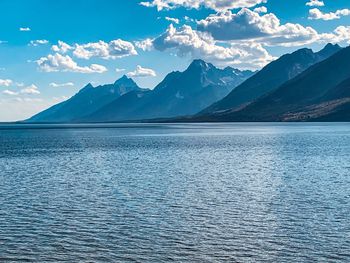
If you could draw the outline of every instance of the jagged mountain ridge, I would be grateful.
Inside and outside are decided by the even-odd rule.
[[[214,121],[298,121],[350,121],[350,46],[343,49],[327,59],[314,65],[293,79],[285,83],[273,92],[267,94],[240,110],[236,111],[228,111],[209,117]]]
[[[310,49],[304,48],[296,51],[290,54],[283,55],[278,59],[272,62],[266,66],[260,71],[252,77],[248,79],[240,85],[224,98],[222,100],[215,103],[203,111],[199,115],[215,114],[215,112],[237,109],[243,107],[267,93],[272,91],[287,81],[295,77],[313,65],[331,56],[341,50],[340,45],[327,44],[320,52],[314,52]]]
[[[95,112],[75,121],[88,121],[95,122],[132,120],[137,120],[159,118],[166,118],[194,114],[227,95],[233,89],[249,77],[255,73],[248,71],[242,71],[228,67],[224,69],[218,69],[213,65],[202,60],[194,60],[184,72],[173,72],[167,75],[162,82],[157,85],[153,90],[148,92],[138,91],[134,91],[119,98]]]
[[[141,90],[141,88],[131,79],[125,76],[122,77],[114,83],[95,87],[90,84],[87,85],[71,98],[63,102],[53,106],[46,110],[37,114],[28,120],[28,122],[70,122],[73,120],[94,112],[103,106],[111,102],[117,98],[133,90]]]

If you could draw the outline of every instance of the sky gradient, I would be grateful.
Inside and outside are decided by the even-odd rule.
[[[259,69],[282,54],[307,46],[317,51],[329,42],[338,43],[343,46],[350,45],[350,4],[348,0],[297,0],[142,0],[115,1],[111,0],[62,0],[58,1],[40,0],[1,0],[0,7],[2,14],[0,22],[0,121],[22,120],[41,110],[70,97],[86,84],[91,83],[95,86],[101,84],[111,83],[125,74],[131,77],[142,87],[152,88],[170,72],[176,70],[184,70],[194,58],[201,58],[219,67],[231,66],[241,69]]]

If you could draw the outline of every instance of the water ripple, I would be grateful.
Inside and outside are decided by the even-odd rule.
[[[350,262],[350,165],[350,126],[346,124],[202,124],[188,125],[148,125],[95,127],[36,127],[16,129],[9,127],[0,130],[0,262],[201,262]]]

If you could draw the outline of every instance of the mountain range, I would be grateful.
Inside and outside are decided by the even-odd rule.
[[[37,114],[28,120],[28,122],[70,122],[83,116],[91,114],[99,109],[103,106],[132,91],[141,91],[141,88],[131,79],[124,76],[113,84],[110,84],[96,87],[96,88],[89,84],[83,88],[75,95],[71,98]]]
[[[217,68],[213,65],[202,60],[194,60],[184,72],[175,71],[169,74],[152,90],[140,88],[132,79],[124,76],[113,84],[93,87],[90,83],[71,98],[44,111],[30,118],[27,122],[109,122],[132,121],[184,121],[189,122],[212,121],[216,122],[225,121],[350,121],[350,78],[350,47],[342,48],[338,45],[328,44],[320,51],[315,53],[310,49],[304,48],[283,56],[267,65],[258,72],[242,71],[229,67],[222,69]]]
[[[297,76],[311,66],[325,59],[339,51],[342,48],[338,45],[327,44],[321,51],[315,53],[311,49],[303,48],[289,54],[284,55],[269,64],[252,77],[248,79],[240,85],[226,97],[204,110],[202,113],[213,113],[219,111],[236,108],[243,107],[263,95],[277,88],[287,81]]]
[[[350,47],[347,47],[321,62],[314,65],[303,72],[296,77],[283,84],[272,92],[268,93],[241,109],[237,110],[233,109],[229,110],[209,116],[201,116],[202,119],[217,121],[316,121],[350,121]]]
[[[184,72],[173,72],[167,75],[163,81],[152,90],[140,89],[132,79],[124,76],[113,84],[95,87],[90,84],[85,87],[74,96],[68,100],[52,107],[32,117],[28,122],[106,122],[160,118],[167,118],[179,116],[192,115],[204,109],[213,103],[223,98],[237,86],[255,73],[251,71],[242,71],[228,67],[221,69],[217,68],[213,65],[200,60],[194,60]]]

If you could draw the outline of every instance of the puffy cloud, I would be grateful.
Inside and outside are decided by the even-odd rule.
[[[20,83],[16,83],[14,84],[18,87],[22,87],[20,90],[16,91],[10,90],[7,89],[2,92],[3,94],[11,96],[26,95],[37,95],[41,94],[38,87],[34,84],[29,85],[29,86],[24,87],[23,88],[24,84]]]
[[[312,8],[314,9],[309,10],[309,16],[308,18],[312,20],[332,20],[339,19],[343,16],[349,16],[350,14],[350,9],[344,9],[338,10],[335,12],[324,13],[317,8]]]
[[[156,76],[156,72],[154,70],[147,68],[143,68],[142,66],[138,65],[136,68],[136,70],[128,73],[127,74],[128,77],[154,77]]]
[[[8,87],[12,85],[13,83],[14,82],[10,79],[0,79],[0,86],[3,86]]]
[[[153,40],[149,38],[147,39],[146,39],[142,41],[136,41],[135,43],[136,47],[137,47],[143,50],[144,51],[150,51],[153,47]]]
[[[85,59],[89,59],[92,57],[99,57],[105,59],[113,59],[120,58],[133,55],[137,55],[137,51],[132,43],[119,39],[108,42],[101,41],[92,43],[83,44],[83,45],[76,44],[74,50],[73,55],[79,58]]]
[[[5,95],[14,96],[16,96],[20,93],[9,90],[4,90],[2,93]]]
[[[26,32],[30,31],[32,30],[28,27],[21,27],[20,26],[19,31]]]
[[[324,42],[338,43],[343,42],[348,42],[346,43],[350,44],[350,26],[339,26],[331,33],[325,33],[320,35],[320,40]]]
[[[277,58],[270,55],[266,49],[260,44],[251,42],[251,43],[247,42],[249,43],[232,44],[230,49],[236,49],[241,50],[241,56],[237,59],[228,64],[232,66],[236,66],[242,68],[250,69],[254,70],[262,68],[264,66]]]
[[[147,7],[156,7],[158,11],[165,9],[172,9],[180,7],[199,9],[202,6],[206,8],[215,10],[220,11],[231,9],[235,9],[245,7],[252,7],[262,3],[266,3],[268,0],[152,0],[154,1],[141,2],[140,4]]]
[[[60,87],[73,87],[74,85],[75,84],[71,82],[63,83],[57,83],[53,82],[48,85],[51,87],[57,88]]]
[[[268,11],[266,7],[264,6],[260,6],[262,7],[258,7],[254,9],[254,12],[259,13],[267,13]]]
[[[225,41],[240,41],[249,39],[253,40],[257,40],[261,43],[268,45],[272,45],[293,46],[302,45],[314,42],[318,37],[317,31],[310,27],[305,27],[299,24],[285,23],[287,24],[281,24],[279,19],[272,13],[261,15],[258,13],[245,8],[236,13],[236,14],[229,11],[212,15],[203,20],[198,21],[198,30],[210,33],[216,40]]]
[[[47,57],[43,57],[36,61],[37,64],[41,70],[48,72],[55,72],[60,71],[67,72],[90,73],[103,73],[107,71],[107,68],[101,65],[96,64],[92,64],[89,66],[79,66],[70,56],[66,55],[64,56],[58,53],[53,54],[55,55],[48,55]]]
[[[20,91],[21,94],[34,95],[40,94],[40,92],[37,86],[33,84],[25,88]]]
[[[80,44],[76,44],[70,45],[62,41],[58,41],[58,44],[52,46],[52,50],[58,53],[65,54],[71,50],[74,56],[78,58],[87,60],[94,57],[105,59],[115,59],[138,54],[133,44],[129,42],[119,39],[108,42],[102,41]]]
[[[305,6],[309,6],[312,7],[316,6],[320,7],[325,6],[324,2],[320,0],[311,0],[305,4],[307,5]]]
[[[22,89],[18,92],[13,91],[9,90],[4,90],[2,93],[6,95],[12,96],[16,96],[20,94],[31,95],[36,95],[40,94],[40,92],[37,86],[33,84],[31,85],[26,87]]]
[[[44,39],[40,40],[31,40],[29,44],[31,46],[36,46],[48,44],[50,42],[47,40]]]
[[[53,45],[51,48],[54,52],[58,52],[64,54],[68,52],[70,50],[74,48],[68,44],[64,42],[59,40],[57,45]]]
[[[188,55],[194,58],[200,58],[222,65],[235,65],[255,69],[263,66],[274,59],[262,46],[261,44],[255,43],[242,43],[230,44],[227,46],[218,45],[214,39],[208,34],[194,30],[189,26],[185,25],[177,29],[172,25],[170,25],[165,33],[154,39],[147,39],[138,45],[146,50],[154,49],[160,51],[171,51],[182,57]]]
[[[179,24],[180,21],[178,20],[180,19],[168,17],[165,17],[166,20],[172,22],[176,24]]]

